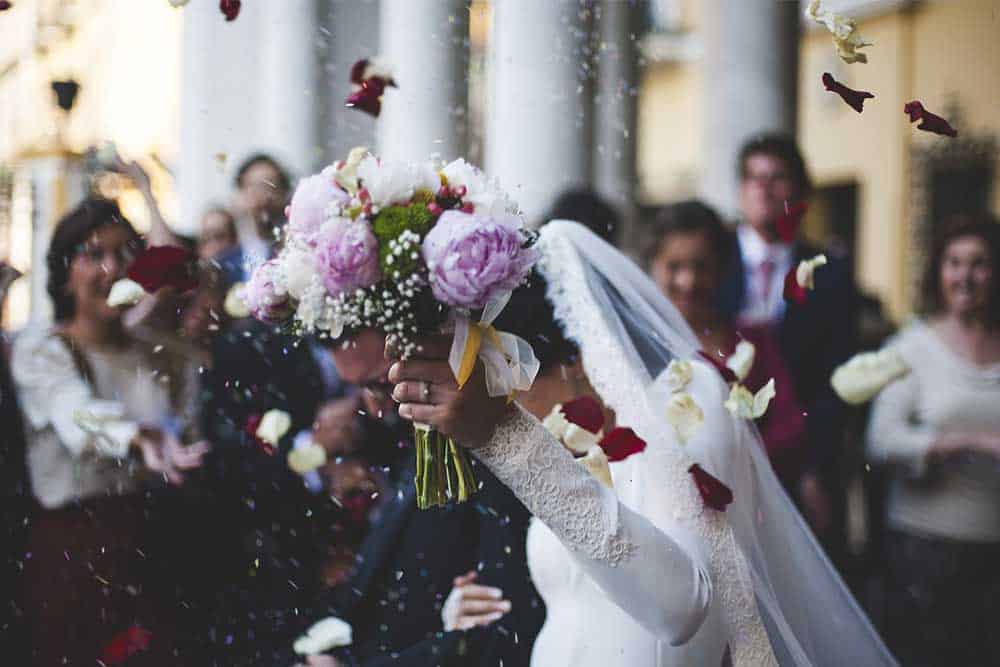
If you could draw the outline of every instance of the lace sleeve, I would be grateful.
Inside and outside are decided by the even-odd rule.
[[[705,618],[712,595],[712,587],[706,560],[696,549],[694,540],[679,527],[667,533],[619,502],[613,491],[604,486],[574,461],[572,457],[535,418],[516,405],[510,415],[497,429],[489,443],[473,452],[567,547],[590,578],[620,607],[658,637],[674,645],[682,644],[696,632]]]

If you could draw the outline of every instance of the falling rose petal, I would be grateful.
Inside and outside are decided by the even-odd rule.
[[[835,370],[831,379],[831,385],[839,397],[849,404],[858,405],[868,401],[890,383],[910,372],[910,368],[896,349],[889,347],[875,352],[867,352],[856,355]]]
[[[953,138],[957,137],[958,132],[943,118],[926,110],[921,102],[915,100],[904,105],[904,111],[909,117],[910,123],[920,121],[917,129]]]
[[[858,50],[874,44],[865,40],[858,34],[855,20],[822,9],[820,0],[810,0],[805,13],[806,17],[825,26],[832,36],[836,51],[839,57],[847,63],[867,63],[867,56]]]
[[[751,342],[742,339],[736,346],[733,353],[727,358],[725,364],[735,375],[739,381],[743,381],[749,373],[755,360],[756,348]]]
[[[874,99],[875,96],[871,93],[866,91],[857,91],[835,80],[833,76],[829,73],[823,73],[822,80],[826,90],[838,94],[848,105],[859,113],[862,113],[865,99]]]
[[[732,491],[724,484],[697,464],[693,464],[688,471],[692,476],[704,503],[706,507],[723,513],[727,506],[733,502],[734,498]]]
[[[671,395],[667,402],[665,413],[668,422],[673,428],[681,444],[686,443],[694,433],[698,431],[704,422],[704,413],[688,392],[679,392]]]
[[[363,111],[375,117],[379,116],[381,109],[381,100],[386,87],[397,87],[389,68],[377,59],[363,59],[354,63],[350,72],[350,81],[357,87],[345,101],[345,106]]]
[[[224,14],[226,21],[230,22],[235,20],[239,14],[241,7],[241,0],[220,0],[220,11]]]
[[[765,414],[770,403],[776,394],[773,378],[756,393],[752,394],[746,387],[735,383],[731,389],[730,394],[724,404],[725,408],[738,418],[747,419],[757,419]]]
[[[801,261],[798,265],[792,268],[785,277],[783,294],[785,301],[802,305],[808,299],[808,291],[813,290],[815,286],[814,274],[816,269],[826,264],[827,260],[826,255],[820,254],[810,259]]]
[[[715,355],[712,355],[699,349],[698,355],[704,360],[711,364],[722,376],[724,380],[728,383],[736,382],[738,379],[734,371],[725,364],[724,361]]]
[[[610,471],[609,464],[609,459],[603,449],[598,446],[594,446],[581,458],[577,459],[580,464],[584,466],[588,471],[593,476],[608,488],[613,488],[613,482]]]
[[[7,0],[0,0],[0,11],[5,11],[10,9],[13,7],[12,3]]]
[[[584,395],[562,405],[562,413],[568,421],[594,434],[600,432],[604,425],[604,414],[600,404],[596,399],[589,395]]]
[[[784,282],[783,296],[786,302],[798,304],[800,305],[805,303],[807,299],[807,292],[806,288],[799,284],[796,276],[798,267],[794,267],[786,274]]]
[[[257,436],[257,430],[259,429],[263,416],[260,414],[251,414],[247,419],[244,426],[244,431],[251,439],[260,451],[269,456],[273,456],[276,452],[276,448],[271,444],[266,442]]]
[[[198,281],[194,265],[195,255],[186,249],[175,246],[152,246],[147,249],[132,262],[127,271],[127,277],[141,285],[146,292],[153,293],[164,287],[171,287],[180,293],[188,292],[198,286]]]
[[[785,202],[785,213],[778,218],[775,223],[775,230],[782,241],[786,243],[790,243],[794,241],[797,235],[799,228],[808,209],[808,203],[804,200],[791,205]]]
[[[613,428],[598,444],[604,452],[610,462],[622,461],[632,455],[643,451],[646,447],[646,442],[637,436],[631,428],[623,427]]]
[[[152,632],[137,626],[133,626],[116,635],[103,647],[100,661],[107,665],[117,665],[123,663],[138,652],[147,650],[152,640]]]

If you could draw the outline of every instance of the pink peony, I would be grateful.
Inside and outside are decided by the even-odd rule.
[[[255,269],[244,289],[244,300],[250,312],[255,318],[267,322],[276,323],[287,319],[294,311],[294,306],[286,290],[279,285],[280,267],[277,260],[272,259],[262,264]]]
[[[292,198],[288,213],[290,233],[312,236],[322,225],[327,218],[330,205],[336,202],[347,204],[351,197],[334,183],[334,168],[328,167],[321,172],[303,179],[299,184]]]
[[[378,243],[372,232],[370,225],[366,220],[351,221],[345,218],[334,218],[323,225],[314,239],[318,269],[322,280],[328,291],[333,295],[338,295],[369,287],[377,283],[381,278],[379,266]]]
[[[486,217],[452,210],[444,213],[423,241],[423,257],[429,268],[429,278],[433,293],[438,300],[450,306],[473,309],[483,308],[488,301],[514,289],[524,281],[537,258],[537,250],[523,247],[524,239],[521,233],[523,223],[520,217],[513,215]]]

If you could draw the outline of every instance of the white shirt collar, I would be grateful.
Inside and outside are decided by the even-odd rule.
[[[787,264],[791,261],[793,249],[791,244],[782,242],[768,243],[747,223],[742,223],[737,226],[737,234],[743,257],[744,263],[756,267],[768,258],[777,265],[782,266]]]

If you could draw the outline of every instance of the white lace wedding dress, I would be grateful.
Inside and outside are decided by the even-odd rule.
[[[516,405],[486,446],[473,452],[535,515],[528,536],[528,562],[535,582],[547,605],[547,619],[533,650],[532,666],[545,667],[719,666],[729,659],[736,667],[778,665],[895,665],[774,478],[753,425],[736,420],[722,407],[729,389],[710,365],[696,360],[697,341],[673,307],[629,260],[577,224],[559,221],[544,226],[540,237],[541,263],[557,317],[580,348],[584,369],[601,399],[615,411],[618,424],[631,427],[647,442],[646,450],[612,466],[613,490],[591,477],[535,418]],[[682,445],[665,416],[669,393],[662,373],[670,359],[692,359],[693,377],[686,389],[704,413],[704,424]],[[724,513],[706,508],[688,470],[695,462],[726,483],[736,498]]]

